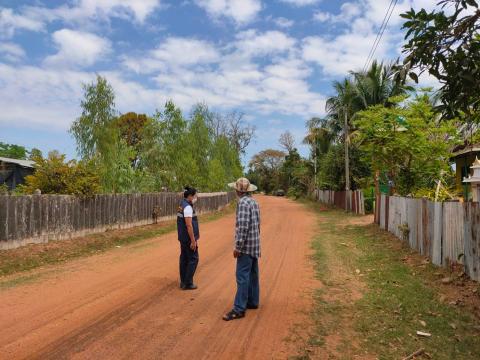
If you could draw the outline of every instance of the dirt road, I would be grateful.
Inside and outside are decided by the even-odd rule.
[[[0,291],[0,359],[38,358],[50,359],[284,359],[293,353],[292,344],[286,340],[293,325],[304,322],[305,310],[309,305],[313,273],[308,259],[309,243],[315,227],[315,216],[300,205],[283,198],[259,197],[262,214],[262,257],[260,263],[261,291],[261,308],[247,312],[246,318],[228,323],[221,320],[222,314],[231,308],[235,290],[234,271],[235,263],[231,253],[234,215],[229,215],[201,226],[200,263],[196,278],[199,289],[195,291],[182,291],[178,289],[178,243],[174,233],[95,256],[40,270],[33,275],[34,281]]]

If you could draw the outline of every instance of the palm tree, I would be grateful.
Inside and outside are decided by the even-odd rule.
[[[350,190],[349,152],[348,150],[349,135],[349,128],[351,120],[356,112],[361,109],[360,99],[357,92],[356,85],[351,78],[345,78],[342,82],[336,81],[333,84],[336,94],[326,100],[326,110],[334,125],[338,128],[342,128],[342,122],[343,124],[343,139],[345,147],[345,190]],[[348,204],[346,204],[346,208],[348,209]],[[346,202],[348,197],[346,195]]]
[[[394,64],[385,64],[382,62],[373,61],[369,69],[363,72],[349,72],[353,77],[358,97],[361,102],[362,109],[366,109],[370,106],[377,105],[383,105],[388,106],[390,105],[388,101],[391,97],[403,94],[407,91],[412,89],[410,86],[401,84],[394,80]]]
[[[329,119],[313,117],[306,123],[308,131],[302,143],[309,145],[312,149],[312,153],[314,153],[317,155],[326,153],[335,139],[335,132],[330,127]]]
[[[343,133],[343,139],[345,146],[345,169],[346,189],[349,189],[349,153],[348,149],[350,140],[349,134],[354,130],[352,125],[356,112],[366,109],[370,106],[379,105],[390,106],[389,99],[393,96],[401,95],[411,89],[408,85],[402,85],[394,80],[394,75],[393,64],[386,65],[382,62],[373,61],[369,69],[359,72],[350,72],[350,76],[341,81],[334,81],[333,86],[335,91],[335,95],[327,99],[326,106],[326,110],[331,122],[336,125],[337,133]],[[375,181],[376,188],[378,189],[378,174],[375,174]]]
[[[308,132],[306,136],[303,141],[304,144],[308,144],[310,146],[314,164],[315,182],[315,186],[317,186],[317,169],[319,156],[327,153],[329,149],[335,138],[335,133],[329,127],[328,119],[314,117],[306,122]]]
[[[355,82],[350,78],[346,78],[342,81],[333,81],[333,87],[335,91],[335,95],[327,99],[326,104],[326,110],[329,120],[330,127],[338,134],[343,133],[343,139],[346,140],[345,133],[346,129],[344,123],[345,116],[349,122],[353,117],[355,113],[362,109]]]

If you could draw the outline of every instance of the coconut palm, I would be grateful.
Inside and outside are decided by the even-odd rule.
[[[314,117],[306,122],[307,128],[307,134],[304,139],[302,143],[309,145],[312,150],[312,155],[317,156],[321,154],[325,154],[328,150],[335,139],[335,133],[330,127],[328,119]]]
[[[355,82],[350,78],[346,78],[341,81],[333,81],[333,87],[336,94],[327,99],[326,104],[326,110],[329,120],[329,127],[337,134],[342,134],[342,138],[344,139],[344,133],[346,130],[344,122],[346,116],[349,126],[351,121],[351,120],[356,112],[362,109],[360,98],[359,98]]]
[[[394,80],[394,64],[385,64],[382,62],[373,61],[369,69],[359,72],[349,72],[353,77],[358,98],[361,102],[362,109],[366,109],[370,106],[377,105],[383,105],[387,106],[391,105],[388,101],[391,97],[403,94],[407,91],[413,89],[407,85],[402,85]]]

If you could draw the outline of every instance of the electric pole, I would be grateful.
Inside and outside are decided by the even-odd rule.
[[[349,134],[348,133],[348,119],[347,110],[345,106],[344,109],[344,132],[345,140],[344,138],[345,146],[345,208],[348,212],[349,206],[349,201],[348,193],[350,189],[350,180],[349,159],[348,138]]]
[[[316,140],[315,143],[315,151],[313,159],[314,161],[314,172],[315,196],[318,201],[318,195],[317,197],[318,192],[318,188],[317,173],[317,151]]]

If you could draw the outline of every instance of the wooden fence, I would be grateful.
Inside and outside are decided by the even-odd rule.
[[[4,195],[0,196],[0,250],[13,248],[32,243],[40,243],[52,240],[63,240],[111,229],[122,229],[175,218],[181,196],[176,193],[148,193],[146,194],[123,194],[99,195],[89,198],[80,198],[68,195],[46,195],[14,196]],[[199,194],[196,209],[199,214],[218,210],[225,206],[235,198],[234,193],[223,193]]]
[[[422,254],[429,257],[434,264],[441,266],[450,266],[457,263],[464,265],[466,274],[475,280],[480,282],[480,203],[474,203],[446,202],[442,203],[429,201],[425,199],[417,199],[382,195],[377,197],[375,213],[375,222],[385,229],[404,241],[408,241],[410,247],[417,250]]]
[[[351,191],[345,192],[347,191],[319,190],[315,190],[315,196],[316,200],[322,203],[346,210],[352,212],[356,214],[365,214],[364,201],[364,196],[361,190]]]

